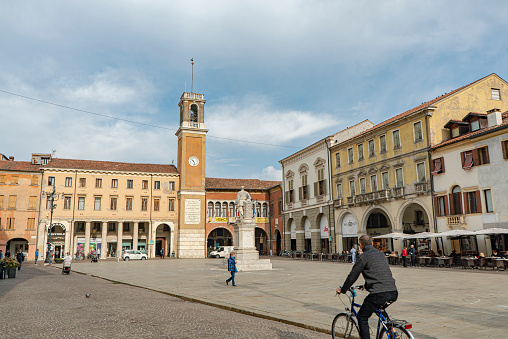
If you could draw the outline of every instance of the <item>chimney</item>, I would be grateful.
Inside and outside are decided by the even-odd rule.
[[[502,124],[502,115],[500,111],[500,109],[494,108],[494,109],[487,111],[488,128],[489,127],[498,126]]]
[[[9,156],[9,161],[14,161],[14,156]]]

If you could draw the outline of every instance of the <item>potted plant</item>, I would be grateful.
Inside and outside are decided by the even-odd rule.
[[[7,271],[8,277],[9,278],[15,278],[16,276],[16,269],[20,266],[18,262],[15,260],[11,258],[6,258],[2,260],[5,266],[5,270]]]

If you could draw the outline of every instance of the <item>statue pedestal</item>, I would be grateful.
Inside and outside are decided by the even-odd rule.
[[[269,259],[259,259],[259,253],[255,247],[255,227],[256,225],[252,218],[250,219],[238,220],[236,224],[234,224],[235,234],[235,245],[234,250],[236,257],[237,264],[236,265],[238,271],[270,270],[272,269],[272,265]],[[225,260],[222,266],[227,269],[227,260]]]

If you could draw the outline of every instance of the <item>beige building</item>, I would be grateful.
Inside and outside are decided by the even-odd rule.
[[[15,257],[16,253],[20,250],[25,254],[25,258],[31,260],[35,258],[35,247],[37,235],[38,217],[40,198],[40,189],[41,175],[39,169],[39,165],[26,161],[14,161],[13,157],[8,158],[0,154],[0,249],[4,253],[10,253],[10,257]]]
[[[66,252],[70,252],[74,255],[87,256],[90,251],[95,251],[103,258],[119,255],[119,249],[137,249],[147,252],[150,258],[159,255],[162,250],[166,256],[177,249],[178,219],[178,205],[179,175],[174,165],[143,164],[54,158],[46,165],[41,167],[42,173],[42,192],[48,193],[55,189],[58,199],[55,203],[52,219],[51,239],[56,257],[60,257]],[[44,249],[48,239],[48,229],[51,219],[51,202],[46,196],[41,203],[38,249]]]

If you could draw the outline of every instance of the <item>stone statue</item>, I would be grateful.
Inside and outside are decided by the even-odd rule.
[[[248,219],[252,217],[249,214],[249,210],[252,215],[252,203],[250,194],[244,190],[244,186],[241,186],[241,190],[237,193],[236,202],[236,206],[238,211],[240,215],[240,219],[244,220],[246,215]]]

